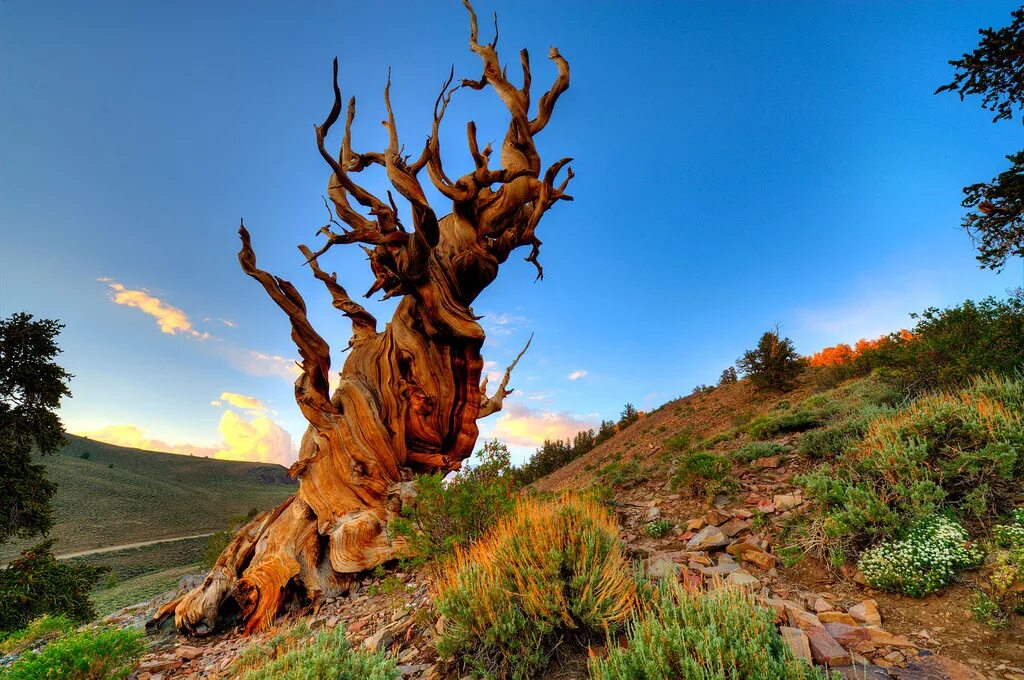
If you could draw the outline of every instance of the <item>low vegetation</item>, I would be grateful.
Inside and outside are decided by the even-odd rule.
[[[732,461],[726,456],[710,451],[687,452],[679,459],[672,476],[671,481],[672,488],[697,496],[703,496],[710,499],[715,495],[729,488],[732,482],[731,475]]]
[[[10,666],[0,672],[0,680],[40,680],[54,678],[65,680],[119,680],[127,677],[135,670],[137,661],[146,647],[141,632],[127,629],[107,628],[69,632],[48,642],[42,650],[25,652]]]
[[[7,633],[0,633],[0,655],[6,655],[19,653],[29,648],[70,633],[77,628],[77,623],[64,615],[50,615],[46,614],[33,620],[22,629]]]
[[[496,441],[486,443],[477,454],[479,464],[469,466],[446,482],[440,473],[418,476],[414,482],[416,494],[414,502],[403,507],[402,517],[392,521],[388,528],[392,535],[403,537],[409,542],[409,563],[415,565],[446,558],[458,547],[464,547],[480,537],[504,515],[515,503],[515,486],[507,448]]]
[[[1024,399],[1024,378],[980,377],[964,390],[931,394],[894,413],[880,415],[869,423],[866,435],[854,448],[800,480],[819,505],[825,535],[855,549],[877,540],[897,538],[906,527],[943,510],[985,519],[1010,511],[1020,491],[1020,482],[1024,474],[1024,426],[1021,416]]]
[[[486,535],[467,549],[459,548],[436,584],[435,607],[447,620],[437,646],[442,656],[462,659],[472,670],[502,677],[526,678],[544,667],[557,641],[571,631],[576,635],[603,634],[618,629],[632,613],[637,600],[637,586],[613,517],[595,501],[569,496],[548,500],[525,498]]]
[[[725,587],[704,593],[690,592],[674,579],[658,582],[651,603],[627,624],[626,647],[611,643],[608,658],[592,658],[589,663],[593,680],[672,680],[676,678],[691,678],[705,680],[776,680],[782,678],[789,680],[825,679],[826,674],[803,661],[796,659],[775,628],[773,613],[756,605],[752,597],[740,589]]]
[[[943,516],[934,516],[921,521],[910,530],[904,538],[894,541],[882,541],[863,553],[859,562],[859,567],[869,585],[880,590],[919,597],[936,592],[951,582],[960,572],[978,566],[983,557],[981,550],[969,546],[967,531],[955,521]]]
[[[315,678],[330,678],[334,680],[396,680],[401,677],[394,660],[382,654],[352,649],[341,625],[313,634],[303,622],[283,630],[265,642],[248,648],[239,657],[232,669],[231,676],[246,680],[311,680]]]
[[[44,614],[62,614],[76,621],[89,621],[95,614],[88,593],[106,569],[81,565],[72,565],[57,561],[51,553],[52,540],[45,542],[23,554],[0,571],[0,631],[9,631],[22,628],[34,619]]]

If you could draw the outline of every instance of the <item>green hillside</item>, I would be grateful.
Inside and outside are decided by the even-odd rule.
[[[67,434],[68,444],[57,454],[39,459],[58,488],[55,498],[56,523],[50,535],[58,540],[53,550],[56,554],[222,530],[233,516],[243,515],[253,507],[265,510],[295,492],[296,486],[280,465],[216,460],[207,458],[145,451],[107,444]],[[0,559],[9,559],[33,541],[0,546]]]

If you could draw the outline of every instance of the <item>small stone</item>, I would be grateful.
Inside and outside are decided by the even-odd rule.
[[[723,533],[730,538],[734,537],[740,533],[749,530],[751,527],[751,523],[742,519],[736,518],[732,518],[720,527]]]
[[[818,612],[819,619],[825,624],[832,623],[839,623],[854,626],[858,623],[853,617],[846,613],[835,611]]]
[[[802,629],[785,626],[781,626],[779,631],[783,640],[790,648],[796,658],[812,664],[813,660],[808,637]]]
[[[180,659],[175,658],[173,659],[159,659],[141,663],[138,668],[139,671],[147,671],[151,673],[155,673],[167,670],[172,670],[182,666],[184,662]]]
[[[721,530],[718,526],[710,525],[704,528],[690,539],[687,544],[687,548],[691,550],[709,550],[724,547],[729,544],[730,540]]]
[[[762,585],[760,580],[744,570],[739,569],[729,574],[726,580],[728,584],[752,590],[759,590]]]
[[[757,459],[751,463],[752,467],[763,469],[774,469],[780,466],[780,456],[770,456]]]
[[[880,626],[882,621],[880,613],[877,606],[877,601],[870,599],[862,602],[850,608],[848,612],[855,620],[866,625],[873,626]]]
[[[653,506],[647,509],[646,519],[649,521],[653,521],[660,518],[661,514],[660,508],[657,506]]]
[[[765,501],[758,502],[757,507],[758,511],[765,514],[770,514],[774,513],[776,509],[774,504],[770,501]]]
[[[731,519],[731,515],[728,514],[717,508],[713,508],[707,512],[704,517],[705,521],[710,525],[719,526]]]
[[[801,495],[781,494],[779,495],[774,495],[773,502],[774,507],[777,512],[783,512],[794,508],[803,503],[803,499]]]
[[[697,518],[689,519],[686,523],[686,531],[697,531],[703,528],[707,524],[702,516],[701,518]]]
[[[187,645],[179,645],[173,652],[179,657],[186,660],[193,660],[203,655],[205,650],[204,649]]]
[[[364,640],[361,646],[365,649],[376,652],[381,652],[387,650],[390,646],[393,640],[393,634],[385,628],[378,631]]]
[[[753,542],[747,541],[741,541],[730,544],[725,551],[743,561],[750,562],[762,569],[769,569],[774,566],[776,557],[766,552]]]
[[[812,656],[815,662],[833,667],[848,665],[852,662],[850,656],[828,632],[824,627],[813,627],[805,629],[810,645]]]

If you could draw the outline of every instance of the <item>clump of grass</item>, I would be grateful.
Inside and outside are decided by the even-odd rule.
[[[678,581],[665,579],[657,583],[651,605],[628,624],[626,648],[611,643],[607,659],[591,658],[589,665],[593,680],[671,680],[675,678],[691,678],[705,680],[732,680],[738,678],[749,680],[823,680],[830,676],[795,657],[776,631],[773,613],[758,606],[750,595],[739,589],[726,587],[703,593],[687,591]]]
[[[1010,613],[1024,613],[1024,508],[1016,508],[1012,523],[995,526],[988,547],[989,556],[984,569],[984,587],[986,591],[978,594],[973,610],[980,620],[998,628],[1008,626]]]
[[[766,414],[753,419],[746,427],[748,432],[754,439],[761,440],[769,439],[786,433],[801,432],[820,426],[822,422],[821,414],[808,410],[797,410],[797,411]]]
[[[702,495],[710,497],[728,488],[730,484],[731,462],[729,458],[723,455],[708,451],[688,453],[682,457],[678,463],[671,479],[671,484],[674,489],[685,491],[696,496]]]
[[[789,451],[789,447],[773,442],[753,442],[744,445],[731,453],[733,459],[743,462],[750,462],[757,459],[779,455]]]
[[[685,429],[666,439],[664,443],[667,451],[680,452],[685,451],[690,448],[692,441],[692,436],[689,430]]]
[[[145,649],[142,632],[126,629],[107,628],[100,630],[87,630],[68,633],[50,642],[40,651],[28,651],[4,671],[2,678],[6,680],[39,680],[45,678],[59,678],[63,680],[119,680],[127,677],[135,670],[136,662]]]
[[[394,660],[382,654],[361,650],[353,650],[346,638],[342,626],[320,631],[313,637],[304,622],[283,630],[263,644],[254,645],[241,653],[232,669],[231,677],[238,677],[242,680],[306,680],[314,678],[331,678],[335,680],[397,680],[401,675]]]
[[[505,677],[530,677],[546,665],[549,652],[564,632],[591,633],[615,631],[632,614],[637,598],[637,587],[613,518],[600,504],[572,495],[549,500],[524,499],[483,538],[465,550],[460,548],[441,574],[434,590],[436,610],[447,619],[436,648],[442,656],[462,658],[473,671]]]
[[[33,620],[24,628],[6,634],[0,633],[0,654],[11,654],[18,653],[41,642],[65,635],[76,629],[78,624],[66,616],[59,615],[44,615]]]

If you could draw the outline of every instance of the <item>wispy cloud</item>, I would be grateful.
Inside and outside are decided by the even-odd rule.
[[[575,381],[585,377],[588,375],[588,371],[584,370],[577,370],[570,373],[566,378],[571,381]]]
[[[122,284],[109,278],[104,277],[97,280],[107,284],[111,291],[111,300],[116,304],[138,309],[144,313],[154,318],[162,333],[173,335],[180,333],[199,339],[205,340],[210,338],[209,334],[195,329],[187,314],[182,310],[167,303],[152,295],[146,289],[128,289]]]
[[[510,335],[516,332],[527,328],[529,324],[529,319],[525,316],[509,313],[484,313],[481,324],[484,328],[487,335],[497,336]]]
[[[511,445],[536,447],[542,445],[546,439],[569,439],[578,431],[595,427],[595,422],[588,416],[580,416],[566,412],[539,410],[535,411],[524,405],[514,402],[506,402],[503,410],[493,424],[482,420],[481,438],[497,438]]]

